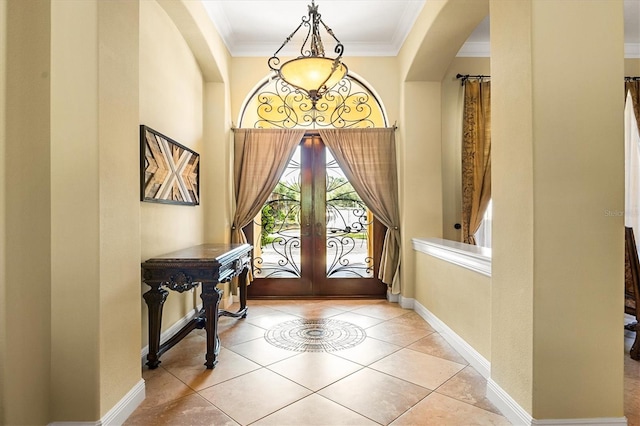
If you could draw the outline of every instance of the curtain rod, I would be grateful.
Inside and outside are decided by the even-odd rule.
[[[481,80],[487,78],[491,78],[491,76],[489,75],[471,75],[467,74],[465,75],[457,73],[456,78],[461,80],[461,85],[464,85],[467,80],[470,79],[479,79]]]
[[[321,129],[307,129],[305,133],[305,135],[319,135],[319,130]],[[398,131],[397,120],[392,126],[388,127],[377,127],[379,129],[380,128],[388,128],[393,129],[394,131]],[[232,125],[229,129],[233,132],[237,130],[241,130],[243,128],[239,128],[234,125]],[[377,128],[375,127],[373,127],[373,128]]]
[[[461,82],[464,86],[464,82],[469,79],[478,79],[491,78],[491,76],[489,75],[470,75],[468,74],[464,75],[459,73],[456,75],[456,79],[461,79],[462,81]],[[624,79],[626,81],[640,81],[640,76],[625,76]]]

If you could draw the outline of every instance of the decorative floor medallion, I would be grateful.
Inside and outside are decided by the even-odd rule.
[[[363,342],[366,337],[364,329],[348,322],[330,319],[301,319],[283,322],[273,327],[265,333],[265,340],[275,346],[283,349],[300,352],[329,352],[351,348]]]

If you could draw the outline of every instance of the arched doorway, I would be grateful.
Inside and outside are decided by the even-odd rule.
[[[383,298],[386,294],[386,286],[377,277],[378,269],[385,228],[374,217],[348,181],[317,132],[318,128],[387,127],[387,121],[384,109],[377,96],[358,78],[348,75],[313,107],[306,98],[278,78],[267,79],[248,97],[241,112],[239,122],[241,127],[266,128],[303,128],[308,129],[271,196],[253,222],[243,230],[254,246],[254,281],[249,289],[249,297],[364,297]]]

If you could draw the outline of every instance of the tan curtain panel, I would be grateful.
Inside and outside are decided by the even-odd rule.
[[[275,187],[299,143],[304,135],[305,129],[237,129],[234,134],[234,177],[236,205],[231,235],[231,243],[246,243],[247,240],[242,228],[249,224],[260,211]]]
[[[633,106],[634,114],[636,118],[636,122],[638,126],[640,132],[640,80],[633,81],[625,81],[625,99],[626,101],[627,92],[631,93],[632,102]]]
[[[399,271],[400,263],[400,219],[398,197],[398,184],[395,141],[395,128],[369,128],[367,129],[327,129],[319,130],[320,136],[333,155],[357,193],[378,219],[388,228],[385,236],[378,277],[391,288],[393,294],[400,293]]]
[[[474,234],[477,232],[491,197],[491,131],[490,82],[475,80],[466,80],[464,89],[462,160],[462,230],[463,242],[476,245]]]

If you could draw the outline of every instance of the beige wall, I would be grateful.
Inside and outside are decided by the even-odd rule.
[[[129,1],[97,2],[52,1],[51,56],[51,239],[52,243],[51,358],[52,367],[51,418],[60,421],[81,421],[103,417],[140,379],[139,363],[134,360],[138,352],[133,344],[139,340],[140,314],[136,287],[139,282],[139,209],[135,181],[138,176],[137,124],[138,120],[138,3]]]
[[[5,137],[3,163],[5,160],[4,179],[6,184],[4,200],[5,247],[11,248],[4,252],[6,268],[3,273],[5,281],[3,298],[6,308],[0,321],[7,343],[3,349],[3,404],[0,421],[4,424],[43,424],[48,422],[50,409],[49,394],[51,366],[50,360],[51,249],[50,188],[49,184],[50,126],[50,81],[49,77],[50,39],[50,4],[43,2],[11,2],[6,4],[6,32],[0,37],[6,45],[5,56],[2,60],[6,82],[6,113],[3,132]]]
[[[486,359],[491,362],[491,278],[423,253],[416,251],[416,279],[418,283],[415,290],[415,300],[435,315]]]
[[[3,334],[11,344],[3,347],[2,410],[0,421],[7,424],[46,424],[53,421],[96,421],[140,381],[139,346],[139,203],[135,184],[130,182],[138,176],[137,124],[138,120],[138,77],[136,60],[138,53],[138,4],[133,1],[100,2],[88,0],[80,4],[73,1],[8,2],[6,35],[7,73],[6,120],[2,133],[7,136],[6,156],[11,158],[2,174],[8,185],[3,200],[6,204],[4,245],[15,248],[3,254],[7,266],[3,294],[6,305],[2,320]]]
[[[142,1],[140,5],[140,123],[148,126],[200,154],[201,170],[208,166],[209,157],[205,156],[203,138],[203,79],[193,54],[174,23],[161,6],[156,1]],[[204,237],[204,206],[171,205],[147,202],[140,202],[141,229],[140,236],[141,244],[140,261],[159,255],[205,242]],[[165,303],[163,313],[163,331],[192,311],[201,302],[195,291],[182,294],[171,292]],[[147,307],[141,296],[139,300],[142,307],[142,346],[148,343]],[[208,182],[202,179],[201,192],[207,187]],[[145,292],[150,288],[143,284],[141,291]]]
[[[624,63],[625,71],[625,76],[640,76],[640,59],[625,59],[625,65]]]
[[[139,79],[138,64],[139,48],[139,4],[144,2],[121,0],[114,2],[98,1],[98,20],[100,47],[98,59],[98,102],[99,106],[98,115],[100,215],[100,256],[99,331],[100,374],[99,385],[100,404],[99,413],[101,418],[121,400],[140,380],[139,348],[135,344],[139,342],[140,318],[140,304],[138,300],[140,276],[139,254],[140,250],[140,214],[138,185],[134,183],[139,177],[139,147],[137,143],[139,135],[137,127],[139,121]],[[116,58],[111,52],[118,51]],[[69,409],[76,409],[74,404]]]
[[[442,192],[443,218],[443,238],[456,241],[461,241],[461,231],[454,228],[455,223],[461,223],[462,219],[461,168],[462,122],[464,88],[456,77],[456,74],[485,75],[490,75],[490,58],[455,57],[451,63],[442,80]]]
[[[6,195],[5,189],[6,181],[6,123],[5,119],[6,115],[6,83],[7,79],[6,58],[6,37],[1,37],[0,44],[0,297],[0,324],[6,324],[7,319],[6,312],[6,231],[5,205]],[[0,325],[0,383],[4,384],[0,386],[0,422],[5,422],[5,385],[7,381],[5,373],[5,356],[7,348],[6,343],[6,328]],[[7,34],[7,5],[6,0],[0,1],[0,34]]]
[[[623,218],[607,216],[605,210],[624,211],[621,81],[623,74],[622,2],[608,0],[588,2],[557,1],[553,2],[531,1],[507,2],[491,1],[492,147],[494,220],[492,288],[492,379],[536,419],[607,417],[622,417],[622,364],[624,353],[622,334],[617,332],[621,324],[623,268]],[[595,33],[593,26],[606,26],[608,31]],[[576,73],[575,68],[588,69],[589,73]]]
[[[441,237],[442,229],[442,180],[441,157],[441,113],[440,106],[441,86],[439,82],[408,82],[403,85],[403,111],[399,134],[399,156],[401,232],[402,236],[401,292],[404,297],[413,298],[416,282],[414,262],[415,258],[411,243],[412,237]]]
[[[52,3],[51,51],[51,171],[50,175],[51,195],[51,239],[52,251],[51,292],[51,338],[52,388],[57,389],[51,396],[52,418],[59,420],[80,420],[98,417],[99,383],[100,372],[94,364],[99,358],[100,324],[99,320],[100,276],[100,171],[99,122],[98,42],[97,1],[88,1],[78,5],[66,1]],[[83,350],[70,352],[68,348],[81,343]],[[74,371],[74,377],[69,376],[68,371]],[[81,408],[74,410],[74,402]]]
[[[204,144],[203,153],[208,162],[206,167],[201,168],[201,179],[205,183],[201,188],[202,205],[206,212],[204,233],[206,241],[230,241],[233,207],[235,202],[233,196],[233,171],[231,119],[229,104],[230,100],[228,88],[224,83],[212,82],[206,82],[204,90],[204,132]]]
[[[397,57],[401,82],[401,116],[399,138],[400,197],[402,222],[402,264],[401,268],[402,296],[409,298],[414,297],[414,289],[418,282],[415,275],[415,256],[411,244],[411,237],[443,237],[443,202],[445,198],[450,205],[452,200],[443,196],[443,184],[450,185],[450,175],[442,170],[449,165],[443,162],[443,105],[444,96],[442,81],[456,53],[468,36],[488,12],[488,2],[479,0],[469,1],[454,1],[441,0],[427,2],[423,8]]]

